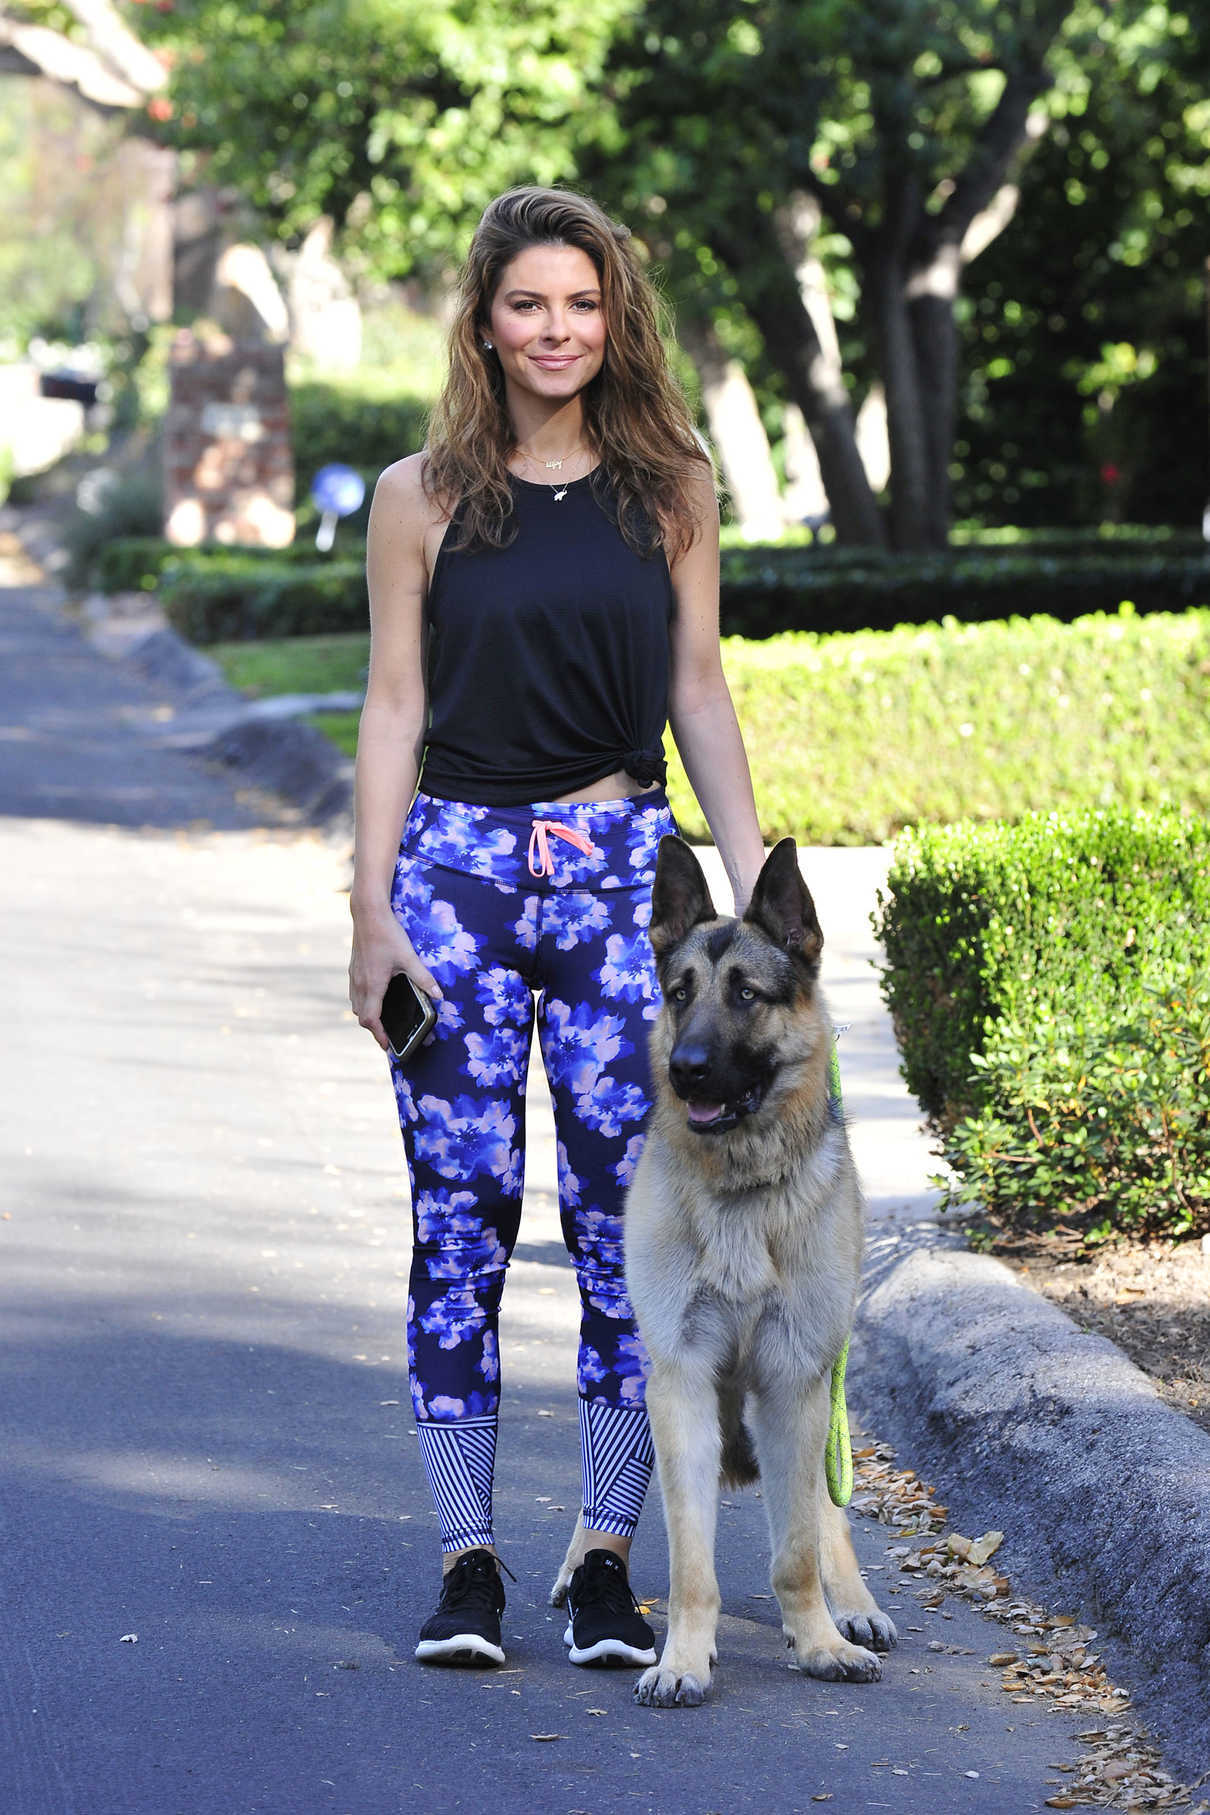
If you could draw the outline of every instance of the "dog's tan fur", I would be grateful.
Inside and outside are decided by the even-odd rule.
[[[718,1483],[753,1478],[758,1464],[772,1545],[772,1579],[795,1669],[829,1679],[871,1680],[896,1633],[860,1577],[845,1515],[828,1498],[823,1463],[829,1412],[829,1374],[852,1326],[862,1247],[863,1204],[843,1120],[829,1109],[829,1024],[816,983],[822,934],[790,840],[783,840],[767,861],[742,922],[717,916],[697,860],[680,840],[664,839],[657,870],[651,932],[666,1001],[650,1041],[656,1103],[626,1212],[627,1283],[651,1364],[647,1394],[666,1514],[670,1556],[669,1627],[662,1657],[635,1687],[638,1700],[658,1707],[699,1703],[709,1691],[720,1600],[713,1557]],[[689,1053],[706,1082],[760,1075],[760,1100],[725,1131],[694,1128],[672,1074]]]

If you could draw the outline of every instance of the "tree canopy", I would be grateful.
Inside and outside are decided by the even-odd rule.
[[[337,223],[345,258],[375,277],[399,277],[452,257],[491,196],[517,182],[555,183],[575,176],[568,149],[572,123],[598,83],[611,34],[628,0],[604,0],[588,9],[575,0],[546,0],[521,8],[509,0],[466,0],[454,5],[418,0],[270,0],[251,9],[232,0],[175,0],[169,12],[145,9],[144,35],[170,58],[172,120],[164,122],[164,135],[183,150],[204,153],[209,178],[234,184],[281,238],[301,237],[321,215]]]
[[[974,461],[985,494],[1013,472],[1016,491],[1030,490],[1028,447],[997,460],[992,443],[1015,381],[1039,397],[1061,369],[1073,446],[1089,437],[1102,467],[1114,467],[1131,406],[1168,355],[1188,358],[1199,202],[1204,204],[1210,35],[1189,6],[1148,0],[766,0],[534,0],[264,0],[256,8],[215,0],[0,0],[0,69],[53,64],[97,107],[119,108],[251,201],[268,231],[289,243],[327,216],[352,271],[388,279],[449,264],[488,197],[515,181],[580,182],[630,221],[662,264],[679,308],[717,324],[773,396],[798,403],[812,431],[837,530],[847,540],[936,547],[946,540],[954,470],[970,505],[965,462]],[[875,382],[885,393],[892,461],[888,499],[875,499],[855,441],[854,406]],[[1017,439],[1045,426],[1044,404],[1015,414]]]
[[[854,446],[852,400],[876,376],[886,392],[892,461],[888,522],[896,546],[940,545],[945,539],[959,386],[957,312],[968,266],[1015,220],[1022,163],[1077,93],[1128,87],[1138,70],[1163,59],[1172,40],[1194,42],[1187,16],[1150,0],[1124,0],[1110,11],[1095,0],[870,0],[858,9],[834,0],[648,0],[619,31],[607,73],[617,122],[600,128],[596,158],[584,159],[596,180],[657,220],[687,278],[721,271],[759,332],[767,361],[811,425],[837,526],[851,540],[878,540],[879,519]],[[1109,159],[1147,140],[1158,124],[1139,108],[1106,149]],[[1036,197],[1051,233],[1061,235],[1065,197]]]

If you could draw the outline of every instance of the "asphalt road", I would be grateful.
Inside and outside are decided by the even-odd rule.
[[[925,1613],[872,1521],[856,1520],[860,1555],[903,1634],[879,1685],[827,1686],[789,1673],[768,1586],[763,1517],[754,1494],[734,1495],[720,1516],[721,1662],[714,1703],[698,1711],[654,1712],[632,1705],[629,1675],[570,1669],[546,1594],[576,1508],[575,1295],[554,1218],[552,1136],[536,1089],[523,1237],[506,1296],[498,1531],[514,1574],[505,1621],[508,1667],[488,1675],[423,1670],[410,1651],[437,1584],[435,1529],[412,1440],[401,1346],[409,1236],[406,1192],[388,1082],[377,1052],[346,1011],[344,854],[151,736],[156,692],[95,653],[44,594],[0,589],[0,959],[3,1197],[0,1203],[0,1579],[6,1616],[0,1656],[0,1807],[9,1815],[384,1815],[397,1810],[655,1811],[669,1815],[846,1808],[909,1815],[1027,1815],[1056,1792],[1051,1762],[1076,1758],[1075,1730],[1090,1722],[1011,1702],[985,1661],[1005,1634],[959,1601]],[[659,1508],[653,1500],[634,1550],[634,1584],[660,1608],[668,1577]]]

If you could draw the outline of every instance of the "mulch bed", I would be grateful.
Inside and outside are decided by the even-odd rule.
[[[1048,1235],[995,1235],[991,1251],[1081,1326],[1112,1340],[1149,1378],[1170,1405],[1210,1432],[1210,1237],[1188,1241],[1124,1241],[1085,1252],[1080,1232],[1061,1228]]]

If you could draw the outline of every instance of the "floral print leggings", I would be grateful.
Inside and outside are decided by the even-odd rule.
[[[646,1043],[660,1001],[647,929],[658,839],[676,829],[663,791],[614,801],[497,808],[417,796],[406,823],[392,890],[393,910],[443,991],[435,1029],[421,1050],[392,1071],[411,1184],[415,1236],[407,1320],[411,1387],[422,1454],[447,1553],[492,1542],[492,1486],[500,1389],[497,1320],[507,1265],[518,1235],[523,1185],[525,1077],[535,1018],[555,1111],[561,1229],[578,1278],[581,1309],[578,1369],[585,1525],[625,1536],[634,1530],[651,1473],[653,1454],[644,1401],[644,1357],[623,1281],[622,1204],[642,1143],[649,1098]]]

